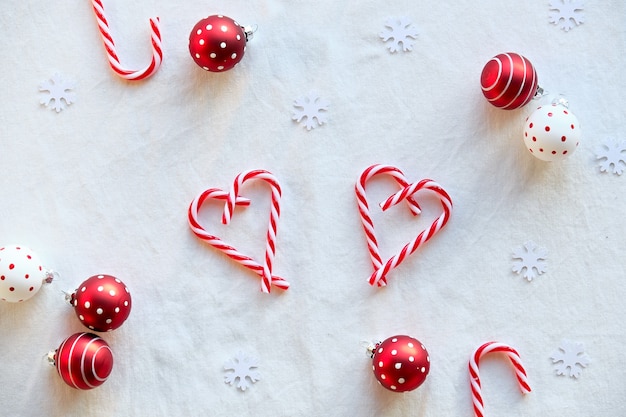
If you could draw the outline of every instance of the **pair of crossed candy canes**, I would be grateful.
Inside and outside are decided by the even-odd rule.
[[[93,9],[96,16],[100,33],[106,50],[109,63],[114,72],[121,77],[131,81],[142,80],[151,76],[158,70],[161,64],[163,56],[161,42],[161,35],[159,27],[159,17],[150,19],[151,32],[152,60],[145,68],[138,70],[130,70],[122,66],[116,51],[116,47],[109,28],[109,24],[104,13],[104,8],[101,0],[92,0]]]
[[[514,368],[516,377],[523,395],[531,392],[526,372],[521,362],[521,358],[515,349],[505,344],[497,342],[487,342],[478,348],[472,355],[469,361],[469,371],[473,405],[475,417],[484,417],[484,406],[481,389],[481,385],[479,373],[479,362],[482,357],[490,353],[501,352],[505,354],[511,362]]]
[[[275,176],[266,170],[249,170],[237,175],[229,192],[216,188],[207,189],[198,195],[191,203],[188,210],[188,222],[193,233],[199,238],[222,252],[235,261],[254,272],[261,277],[261,290],[265,293],[270,293],[272,285],[284,290],[288,289],[290,284],[282,278],[272,275],[273,262],[275,256],[277,225],[280,213],[281,188]],[[198,213],[205,200],[214,199],[225,201],[222,217],[222,223],[228,225],[232,218],[235,206],[246,206],[250,205],[250,200],[239,195],[239,190],[244,183],[256,179],[265,181],[271,187],[271,204],[269,224],[266,236],[266,249],[263,265],[224,242],[218,237],[207,232],[200,224],[198,218]]]
[[[366,236],[368,248],[374,271],[368,281],[372,285],[380,287],[387,285],[387,275],[389,271],[401,264],[406,258],[429,240],[447,224],[452,210],[452,201],[447,192],[437,183],[429,179],[425,179],[415,183],[409,184],[401,170],[389,165],[375,164],[363,171],[356,184],[355,189],[360,217]],[[365,191],[366,182],[373,177],[382,174],[389,175],[403,188],[380,204],[383,211],[401,202],[406,200],[412,213],[416,215],[422,211],[412,196],[420,190],[430,190],[435,194],[442,204],[442,214],[433,222],[429,228],[422,231],[419,235],[404,246],[399,253],[393,256],[383,263],[380,253],[372,219],[370,213]]]

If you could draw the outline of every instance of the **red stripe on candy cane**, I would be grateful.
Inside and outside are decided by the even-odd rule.
[[[109,24],[104,14],[103,3],[99,0],[92,0],[93,9],[96,16],[100,33],[106,50],[109,63],[114,72],[126,80],[142,80],[151,76],[158,70],[161,64],[163,56],[161,42],[161,35],[159,27],[159,18],[150,18],[152,53],[152,58],[150,63],[145,68],[138,70],[131,70],[124,68],[121,64],[117,54],[115,45],[109,29]]]
[[[516,377],[518,381],[521,390],[524,395],[531,392],[526,372],[521,362],[521,358],[516,350],[505,344],[497,342],[487,342],[478,348],[472,355],[469,361],[469,370],[474,412],[476,417],[484,417],[484,405],[481,390],[481,385],[479,373],[479,363],[481,358],[487,354],[495,352],[500,352],[505,354],[511,362],[515,370]]]

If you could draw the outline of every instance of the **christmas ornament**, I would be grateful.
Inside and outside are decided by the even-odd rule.
[[[400,171],[396,168],[383,165],[374,165],[363,171],[355,187],[359,213],[366,236],[371,259],[374,267],[374,271],[368,281],[371,285],[384,286],[388,284],[386,276],[391,270],[399,265],[410,255],[442,229],[448,222],[452,208],[452,201],[447,192],[438,184],[431,180],[427,179],[411,184],[407,184]],[[382,210],[384,211],[406,199],[414,215],[419,213],[419,207],[415,201],[411,199],[414,194],[422,190],[433,192],[442,205],[442,212],[427,229],[421,231],[416,238],[407,243],[398,253],[390,258],[383,264],[381,259],[365,192],[365,184],[367,180],[378,173],[385,173],[393,175],[401,185],[405,184],[402,189],[380,204]]]
[[[273,262],[275,256],[277,225],[280,214],[280,208],[281,188],[275,176],[266,170],[251,170],[242,172],[235,178],[232,188],[228,193],[216,188],[211,188],[200,193],[191,203],[188,210],[188,222],[193,233],[199,238],[215,248],[223,252],[229,257],[254,272],[262,278],[261,288],[264,293],[269,293],[272,285],[284,290],[289,289],[289,283],[282,278],[272,274]],[[271,202],[270,219],[266,236],[266,247],[264,263],[260,264],[252,258],[243,254],[233,247],[225,243],[218,237],[208,233],[199,222],[198,213],[203,203],[210,199],[225,200],[222,223],[229,224],[233,214],[235,205],[246,206],[250,204],[250,200],[239,196],[239,189],[245,182],[254,179],[264,180],[271,188]]]
[[[497,342],[487,342],[478,348],[472,355],[469,362],[469,369],[473,406],[476,417],[484,417],[484,407],[481,389],[481,385],[478,366],[481,358],[487,354],[495,352],[504,352],[511,362],[515,369],[516,377],[523,395],[528,393],[532,390],[528,384],[526,372],[521,362],[520,356],[516,350],[505,344]]]
[[[429,372],[430,366],[430,359],[427,351],[423,344],[415,338],[404,335],[398,335],[389,338],[368,348],[371,354],[373,363],[373,371],[376,378],[383,387],[395,392],[403,392],[413,390],[423,384]]]
[[[71,387],[82,390],[88,390],[99,386],[105,382],[111,373],[113,365],[113,354],[108,344],[101,338],[95,334],[82,332],[74,334],[63,341],[58,349],[48,354],[48,359],[51,365],[55,366],[63,381]]]
[[[193,28],[189,36],[189,51],[195,63],[205,70],[213,72],[221,72],[226,71],[232,68],[241,61],[246,50],[246,44],[253,36],[254,32],[252,28],[242,26],[230,17],[219,15],[211,15],[199,21]]]
[[[102,332],[107,331],[111,331],[121,326],[128,317],[131,310],[131,297],[127,287],[118,279],[110,275],[101,275],[93,276],[84,281],[69,297],[70,304],[74,306],[75,312],[81,322],[90,329]]]
[[[0,248],[0,300],[11,302],[21,302],[29,299],[35,295],[41,287],[43,282],[51,282],[53,277],[53,273],[44,269],[38,256],[30,249],[21,245],[9,245]]]
[[[531,62],[523,56],[516,53],[509,52],[496,55],[492,59],[487,62],[482,71],[480,80],[483,94],[488,101],[496,107],[508,110],[518,109],[528,103],[535,95],[538,91],[537,78],[536,72]]]
[[[544,161],[555,161],[563,159],[572,154],[578,146],[581,138],[581,129],[577,118],[567,107],[567,102],[563,99],[550,105],[539,106],[526,120],[524,127],[524,140],[526,147],[531,153],[535,157]]]
[[[104,9],[101,0],[92,0],[92,6],[98,22],[98,26],[105,48],[110,66],[117,75],[127,80],[141,80],[152,76],[159,68],[161,64],[163,55],[161,44],[161,35],[159,27],[159,17],[150,19],[151,33],[152,59],[149,65],[144,68],[139,70],[131,70],[124,68],[121,64],[116,51],[116,47],[109,29],[109,24],[104,14]]]

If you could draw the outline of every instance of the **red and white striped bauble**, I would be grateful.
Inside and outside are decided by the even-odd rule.
[[[508,110],[518,109],[528,103],[535,95],[537,91],[537,74],[531,62],[523,56],[516,53],[509,52],[496,55],[484,66],[481,75],[481,85],[483,94],[488,101],[496,107]]]
[[[375,376],[379,383],[385,388],[394,392],[403,392],[413,390],[423,384],[429,372],[430,366],[430,360],[428,352],[422,343],[415,338],[405,335],[399,335],[388,338],[380,343],[376,344],[372,350],[373,353],[372,358],[373,362],[372,367]]]
[[[108,344],[103,339],[96,335],[91,333],[76,333],[63,341],[59,347],[54,353],[53,358],[54,364],[59,374],[65,383],[74,388],[84,390],[88,390],[99,386],[105,382],[111,373],[113,365],[113,354]]]
[[[132,304],[130,293],[128,289],[124,283],[116,277],[109,275],[99,274],[89,278],[82,283],[70,297],[70,303],[74,306],[75,312],[80,321],[91,330],[103,332],[106,331],[111,331],[121,326],[128,317],[130,313]]]

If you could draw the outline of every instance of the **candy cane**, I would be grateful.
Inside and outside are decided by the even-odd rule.
[[[104,9],[101,0],[92,0],[92,4],[98,23],[99,30],[106,50],[110,66],[120,77],[129,80],[141,80],[149,77],[155,73],[160,67],[162,60],[161,34],[159,28],[159,18],[150,18],[152,51],[152,59],[149,65],[145,68],[137,71],[125,69],[121,64],[117,54],[115,44],[109,30],[109,24],[104,14]]]
[[[192,231],[196,236],[210,245],[226,254],[229,257],[262,277],[264,276],[264,267],[248,256],[241,253],[231,246],[226,244],[219,238],[206,232],[204,228],[200,225],[198,218],[198,212],[205,200],[210,199],[227,200],[229,193],[216,188],[211,188],[199,194],[191,203],[188,210],[188,219],[189,225]],[[282,278],[277,276],[272,276],[272,285],[284,290],[289,289],[289,283]],[[242,197],[236,197],[235,201],[235,205],[246,206],[250,205],[250,200]]]
[[[483,401],[481,391],[481,385],[478,365],[481,358],[485,355],[494,352],[501,352],[505,353],[515,368],[516,377],[518,381],[521,390],[524,395],[531,392],[527,377],[526,371],[521,363],[521,359],[517,351],[508,345],[497,342],[487,342],[478,348],[471,357],[469,363],[470,382],[471,386],[474,411],[476,417],[484,417],[484,412]]]
[[[232,217],[236,199],[239,193],[239,189],[246,181],[254,179],[259,179],[267,182],[270,186],[272,191],[270,216],[268,229],[266,237],[266,244],[265,261],[263,266],[262,285],[261,290],[266,293],[269,293],[272,282],[272,272],[273,262],[275,255],[277,224],[280,213],[280,207],[281,189],[277,179],[270,172],[263,170],[251,170],[240,173],[235,179],[232,187],[229,193],[224,209],[222,220],[223,224],[229,224]]]
[[[413,195],[415,193],[423,189],[432,191],[436,194],[442,205],[443,211],[441,215],[433,222],[429,228],[423,231],[414,239],[405,245],[398,254],[390,258],[383,266],[378,268],[369,278],[370,285],[386,286],[386,276],[389,271],[402,263],[406,257],[414,252],[422,245],[429,240],[447,224],[452,210],[452,202],[450,197],[446,191],[437,183],[427,178],[416,183],[411,184],[390,197],[384,202],[380,204],[383,211],[384,211]]]
[[[368,180],[373,177],[380,174],[387,174],[393,177],[401,187],[407,187],[409,184],[401,170],[393,166],[380,164],[375,164],[363,171],[355,185],[355,189],[360,217],[366,236],[368,249],[374,270],[378,270],[382,265],[382,259],[380,253],[372,219],[370,213],[365,191],[365,185]],[[419,206],[412,197],[408,197],[407,202],[411,211],[414,215],[418,215],[421,211]]]

